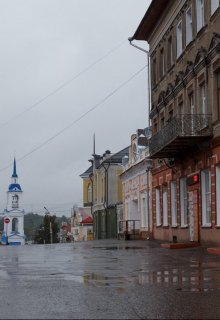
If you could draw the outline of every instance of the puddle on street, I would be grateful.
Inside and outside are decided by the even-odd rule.
[[[128,249],[132,250],[136,250],[145,249],[145,250],[147,249],[143,247],[131,246],[117,246],[101,247],[95,246],[91,248],[95,249],[108,250],[130,250]]]
[[[220,290],[220,275],[219,270],[212,270],[210,273],[210,270],[202,270],[198,269],[188,270],[180,269],[182,270],[174,269],[173,270],[153,271],[145,271],[139,272],[138,277],[138,283],[141,285],[162,285],[170,287],[174,287],[175,289],[180,291],[197,292],[204,292],[214,290]]]

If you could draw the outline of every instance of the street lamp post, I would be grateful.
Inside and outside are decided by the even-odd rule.
[[[104,169],[105,171],[105,196],[104,205],[103,203],[105,210],[105,229],[106,239],[107,237],[107,221],[108,205],[108,171],[110,164],[110,162],[105,162],[101,163],[101,165]]]
[[[130,44],[131,45],[137,49],[147,54],[147,61],[148,77],[148,126],[150,129],[150,117],[149,117],[151,109],[151,86],[150,81],[151,83],[150,66],[150,53],[149,51],[142,48],[131,42],[135,39],[131,38],[133,37],[129,37],[128,40]]]
[[[49,211],[46,207],[43,208],[46,210],[49,217],[49,221],[50,231],[50,243],[52,244],[53,243],[52,236],[52,226],[51,219],[51,215]]]

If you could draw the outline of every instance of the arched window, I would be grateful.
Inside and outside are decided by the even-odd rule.
[[[18,202],[19,198],[18,195],[13,195],[12,198],[12,208],[15,208],[13,209],[18,208]]]
[[[17,218],[13,218],[12,221],[12,232],[18,232],[18,219]]]
[[[92,187],[90,183],[88,186],[87,195],[88,199],[88,203],[91,203],[92,201]]]

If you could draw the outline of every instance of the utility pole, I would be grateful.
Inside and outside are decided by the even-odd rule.
[[[44,208],[47,212],[49,216],[49,220],[50,230],[50,243],[52,244],[53,243],[52,236],[52,226],[51,219],[51,215],[49,211],[45,206]]]

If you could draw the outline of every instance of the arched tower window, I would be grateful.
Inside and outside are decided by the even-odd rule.
[[[18,219],[17,218],[13,218],[12,223],[12,232],[18,232]]]
[[[87,195],[88,199],[88,203],[91,203],[92,201],[92,187],[90,183],[88,186]]]
[[[16,209],[17,207],[18,209],[18,203],[19,199],[18,195],[13,195],[12,198],[12,208]]]

